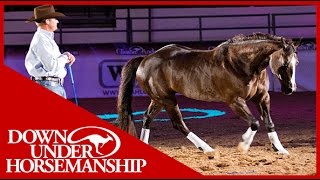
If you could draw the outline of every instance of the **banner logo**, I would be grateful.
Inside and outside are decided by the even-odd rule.
[[[110,157],[115,156],[120,149],[121,145],[120,138],[112,131],[103,127],[93,126],[84,126],[71,131],[64,129],[65,130],[51,129],[29,129],[22,131],[14,129],[8,130],[8,145],[14,146],[20,145],[28,148],[26,157],[21,157],[16,153],[13,154],[20,157],[12,157],[8,156],[6,160],[7,168],[6,172],[9,173],[95,173],[99,172],[108,173],[142,173],[142,168],[147,165],[146,159],[125,159],[117,157],[118,158],[112,158]],[[20,151],[24,151],[27,149],[23,149]]]
[[[79,128],[73,131],[68,135],[67,142],[70,144],[76,144],[87,140],[95,146],[93,146],[95,149],[95,153],[101,155],[95,157],[91,151],[90,156],[92,158],[103,158],[108,157],[112,155],[118,151],[121,143],[119,137],[113,132],[105,128],[92,126],[89,126],[85,127]],[[72,140],[74,135],[75,134],[80,133],[81,129],[82,131],[84,129],[99,129],[106,132],[104,133],[107,136],[105,137],[104,137],[98,134],[94,134],[88,135],[80,139],[76,140]],[[105,153],[101,153],[99,150],[101,147],[102,149],[105,144],[108,144],[109,141],[114,141],[115,143],[114,147],[111,152]]]
[[[155,52],[156,51],[152,48],[147,49],[140,46],[129,46],[131,47],[117,48],[116,50],[116,54],[123,55],[147,55]]]
[[[121,72],[124,65],[127,61],[128,60],[102,60],[99,64],[99,82],[101,87],[106,88],[118,88],[120,83],[121,77]]]

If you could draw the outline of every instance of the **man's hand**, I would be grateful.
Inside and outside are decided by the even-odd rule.
[[[75,55],[73,55],[69,52],[65,52],[62,54],[67,55],[68,59],[68,63],[71,65],[75,62],[76,58],[73,56]]]

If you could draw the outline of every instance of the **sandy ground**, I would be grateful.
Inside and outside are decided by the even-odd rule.
[[[223,116],[204,119],[193,119],[185,121],[190,130],[196,134],[215,149],[215,153],[209,154],[204,154],[199,150],[177,130],[173,129],[170,121],[164,122],[154,122],[151,124],[150,145],[156,148],[169,156],[201,173],[205,175],[316,175],[316,92],[297,92],[289,96],[285,96],[280,93],[270,93],[271,97],[271,116],[275,124],[276,130],[283,145],[289,152],[289,156],[278,154],[273,151],[267,136],[267,132],[262,121],[248,153],[244,154],[237,149],[238,144],[241,140],[241,135],[245,132],[248,127],[247,123],[239,118],[224,104],[203,102],[189,99],[182,96],[178,96],[178,100],[180,108],[190,108],[194,107],[202,109],[213,109],[225,111],[227,113]],[[95,114],[116,113],[116,99],[79,99],[80,106]],[[133,109],[136,111],[145,111],[150,101],[148,97],[135,97],[133,103]],[[255,117],[260,118],[254,105],[249,102],[248,104]],[[156,118],[167,118],[166,113],[160,113]],[[138,134],[141,128],[141,123],[136,123]],[[189,112],[182,112],[184,117],[190,116]],[[141,119],[141,116],[137,116],[136,119]]]

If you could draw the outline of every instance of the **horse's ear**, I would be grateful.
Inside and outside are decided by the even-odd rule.
[[[282,37],[281,36],[282,47],[285,48],[288,46],[284,38]]]
[[[297,41],[294,41],[294,44],[295,48],[299,47],[301,45],[302,37]]]

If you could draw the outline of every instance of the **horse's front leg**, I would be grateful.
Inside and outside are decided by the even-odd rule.
[[[255,135],[259,127],[259,123],[258,121],[252,114],[246,103],[246,102],[243,98],[237,97],[239,98],[235,98],[233,102],[229,104],[230,108],[238,115],[243,119],[248,122],[249,126],[249,127],[246,132],[242,135],[243,142],[240,142],[238,147],[241,151],[246,152],[248,151]]]
[[[276,152],[289,155],[289,153],[282,145],[275,130],[275,126],[271,118],[270,113],[270,96],[268,92],[264,92],[264,93],[253,98],[252,101],[254,102],[258,109],[261,115],[261,119],[264,121],[266,128],[268,132],[268,137],[271,143],[273,148]]]

